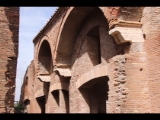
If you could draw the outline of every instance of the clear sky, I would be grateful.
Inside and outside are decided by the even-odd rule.
[[[19,47],[18,60],[17,69],[16,84],[15,101],[19,101],[20,96],[21,86],[23,82],[23,78],[26,70],[28,66],[33,59],[33,55],[34,51],[33,46],[33,40],[34,38],[39,32],[46,24],[54,13],[55,11],[58,7],[20,7],[20,17],[19,34]]]

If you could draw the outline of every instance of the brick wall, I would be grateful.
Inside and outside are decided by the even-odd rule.
[[[35,98],[33,93],[35,86],[34,88],[35,85],[34,84],[35,80],[34,82],[35,78],[35,75],[34,77],[35,74],[34,75],[35,72],[35,68],[33,63],[35,62],[32,61],[28,69],[28,97],[30,101],[30,105],[29,103],[30,108],[29,113],[30,113],[34,112],[35,108],[34,106],[35,102],[34,104]],[[31,102],[32,101],[34,102]]]
[[[160,109],[160,104],[159,99],[160,95],[159,90],[160,90],[159,86],[160,84],[159,80],[160,76],[160,64],[159,60],[160,56],[159,54],[160,50],[159,48],[160,44],[160,23],[160,7],[145,7],[144,10],[142,18],[143,25],[142,28],[145,39],[145,41],[144,45],[147,55],[147,64],[148,76],[149,85],[148,83],[149,88],[151,104],[151,112],[153,112],[158,113]]]
[[[159,112],[159,100],[160,96],[159,91],[159,66],[159,41],[159,20],[160,7],[153,7],[155,8],[148,7],[101,7],[102,13],[100,9],[86,8],[83,10],[79,8],[75,9],[71,8],[67,11],[73,10],[68,18],[64,17],[65,13],[58,19],[51,29],[50,29],[38,39],[35,43],[34,59],[35,71],[31,76],[35,77],[34,89],[38,87],[38,82],[42,84],[37,90],[46,86],[45,83],[40,82],[37,78],[38,72],[38,55],[41,44],[45,38],[50,44],[53,63],[53,68],[59,64],[71,64],[71,77],[65,77],[58,72],[52,71],[50,78],[49,91],[45,96],[46,101],[45,106],[45,112],[48,113],[95,113],[99,112],[116,113],[138,113]],[[119,26],[122,30],[127,28],[127,34],[131,35],[133,41],[130,43],[117,43],[111,35],[109,35],[109,30],[117,26],[108,27],[113,24],[112,19],[118,20],[116,19],[127,21],[127,26],[123,24]],[[141,31],[136,33],[138,37],[134,37],[131,27],[132,28],[140,27],[140,22],[144,23],[142,24],[143,37]],[[31,101],[34,106],[32,112],[40,113],[41,111],[36,99]],[[73,19],[76,12],[80,11],[77,15],[84,21],[77,19]],[[69,84],[69,89],[64,91],[63,85],[65,84]],[[56,48],[63,48],[63,50],[58,49],[55,52]],[[62,23],[63,17],[66,24]],[[102,73],[106,75],[97,76]],[[59,32],[61,27],[65,27]],[[67,27],[70,25],[76,25],[74,26]],[[32,96],[36,93],[32,92]],[[146,40],[143,43],[143,38]],[[64,53],[67,51],[71,53]],[[72,40],[68,39],[69,36]],[[138,24],[137,26],[133,25]],[[71,34],[75,35],[70,36]],[[90,11],[94,10],[94,12]]]
[[[35,72],[35,68],[33,63],[35,62],[31,61],[31,63],[28,67],[26,71],[26,73],[24,77],[23,82],[21,89],[21,92],[20,101],[18,102],[23,103],[27,101],[30,101],[30,104],[28,104],[29,108],[27,111],[29,112],[27,113],[31,113],[35,111],[35,106],[34,108],[35,104],[35,99],[34,94],[33,94],[36,88],[34,86],[35,82],[34,84],[35,80],[34,82],[35,78],[34,74]]]
[[[102,61],[98,64],[101,65],[105,65],[107,64],[109,59],[116,54],[115,48],[115,44],[112,38],[109,36],[107,26],[106,19],[101,16],[103,15],[99,13],[99,14],[90,15],[89,19],[85,20],[86,21],[83,25],[79,34],[77,38],[77,42],[75,46],[75,50],[76,50],[73,55],[74,62],[72,66],[72,76],[70,82],[69,97],[70,95],[70,112],[73,113],[77,112],[79,113],[84,112],[89,113],[90,111],[88,104],[86,101],[88,95],[89,89],[87,90],[81,90],[77,89],[75,84],[79,76],[83,75],[83,74],[92,69],[94,69],[94,61],[91,60],[96,60],[99,55],[101,60]],[[95,28],[95,26],[98,26],[98,31],[99,35],[95,36],[96,40],[89,36],[92,28]],[[95,48],[97,47],[93,47],[95,40],[100,41],[100,53],[96,52],[95,49],[89,49],[91,48]],[[104,27],[99,27],[99,26],[103,26]],[[95,110],[91,111],[94,112],[94,111]],[[107,97],[107,92],[106,95]],[[95,108],[90,108],[93,109]],[[98,36],[98,40],[97,38]]]
[[[13,106],[14,108],[14,104],[15,86],[16,68],[17,67],[18,43],[19,25],[19,7],[0,7],[0,52],[1,59],[0,57],[0,63],[1,67],[0,68],[0,113],[4,112],[8,112],[13,113],[14,111]]]
[[[57,38],[59,34],[58,31],[59,33],[60,26],[62,23],[62,19],[63,21],[64,14],[62,14],[58,19],[53,26],[46,34],[47,35],[39,39],[39,42],[34,44],[35,45],[34,50],[35,54],[34,54],[35,59],[34,61],[35,67],[36,71],[35,69],[36,74],[35,75],[35,79],[34,88],[37,88],[36,91],[43,88],[43,83],[38,80],[37,77],[37,76],[39,72],[37,61],[38,61],[38,54],[36,53],[40,53],[38,51],[40,48],[42,42],[43,44],[43,40],[47,40],[51,48],[50,47],[51,51],[52,59],[52,64],[50,64],[52,68],[51,69],[53,68],[55,64],[55,60],[54,58],[57,41]],[[51,92],[53,91],[49,91],[47,95],[46,96],[46,106],[45,104],[46,108],[45,109],[46,113],[57,113],[59,108],[59,106],[57,104],[56,100],[54,98],[53,94]],[[51,79],[50,84],[49,86],[53,85],[55,83],[60,83],[59,77],[53,72],[51,72],[50,75]],[[34,112],[39,113],[40,113],[40,107],[39,109],[38,105],[36,98],[33,104],[35,104],[34,108]],[[31,93],[34,94],[36,93]],[[58,97],[59,99],[59,96]]]

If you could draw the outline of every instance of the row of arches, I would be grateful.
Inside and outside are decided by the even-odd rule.
[[[107,73],[102,74],[97,72],[99,69],[102,73],[104,69],[96,66],[108,66],[109,62],[109,59],[117,55],[124,54],[128,45],[127,43],[117,44],[113,37],[109,35],[109,23],[101,9],[97,7],[76,7],[74,8],[70,8],[66,14],[63,21],[64,21],[61,26],[57,44],[53,49],[49,38],[40,40],[38,47],[36,58],[35,58],[38,70],[37,74],[42,79],[36,79],[35,84],[35,92],[41,89],[44,93],[40,96],[36,97],[36,100],[39,106],[42,113],[46,113],[46,105],[48,100],[48,96],[51,94],[55,101],[54,107],[57,106],[61,107],[61,103],[60,96],[63,96],[64,101],[63,105],[66,113],[73,112],[70,103],[74,103],[71,101],[79,101],[80,106],[74,105],[80,108],[83,112],[98,113],[106,113],[107,102],[108,98],[109,85],[108,84],[109,78]],[[58,70],[58,74],[55,70],[55,65],[61,65],[61,70]],[[88,77],[82,77],[87,75],[91,73],[95,69],[94,73],[93,78]],[[71,75],[66,77],[63,72],[69,72],[66,70],[70,71]],[[68,88],[66,90],[61,86],[66,82]],[[77,100],[79,93],[83,100]],[[57,82],[55,76],[59,76],[59,82]],[[87,110],[83,111],[83,108]]]
[[[83,113],[106,113],[106,102],[108,99],[108,95],[109,87],[107,83],[108,83],[109,79],[107,76],[102,76],[104,77],[95,78],[89,81],[84,84],[79,88],[78,89],[83,97],[84,101],[86,102],[86,104],[79,102],[80,105],[84,105],[83,108],[84,109],[88,109],[87,111],[85,110],[83,111],[79,110]],[[53,110],[54,112],[52,113],[70,113],[70,99],[71,99],[70,95],[70,91],[66,90],[65,91],[62,87],[61,89],[56,89],[52,91],[50,91],[42,96],[37,97],[36,100],[38,104],[40,110],[38,111],[41,113],[47,113],[46,108],[47,110],[48,99],[50,93],[51,98],[52,96],[55,102],[51,105],[54,110]],[[27,102],[25,100],[25,105],[28,110],[29,108],[30,101],[28,102]],[[37,107],[36,109],[38,109]],[[49,86],[48,87],[49,89]]]

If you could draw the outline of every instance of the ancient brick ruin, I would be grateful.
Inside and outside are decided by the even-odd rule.
[[[28,67],[25,75],[21,93],[20,102],[23,103],[26,108],[28,113],[159,113],[160,111],[160,63],[160,7],[59,7],[49,21],[33,40],[34,46],[34,59]]]
[[[18,49],[19,23],[19,7],[0,7],[0,113],[13,113],[14,111],[14,105],[15,87],[16,69],[17,65]]]

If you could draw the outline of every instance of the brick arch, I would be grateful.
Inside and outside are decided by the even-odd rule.
[[[104,66],[97,66],[93,69],[92,69],[85,73],[80,76],[76,82],[76,88],[78,89],[79,88],[86,83],[96,78],[99,78],[104,76],[108,76],[108,66],[106,65]]]
[[[104,14],[103,12],[107,10],[108,13],[108,10],[100,7],[70,7],[67,12],[62,23],[60,30],[60,34],[58,36],[58,41],[56,47],[56,53],[57,51],[55,58],[56,56],[56,62],[59,64],[70,64],[71,62],[70,60],[73,50],[74,43],[79,32],[80,28],[85,20],[87,16],[95,10],[95,11],[97,10],[102,12],[105,17],[109,16],[109,12],[108,14]],[[63,59],[64,57],[65,59],[65,60]],[[107,19],[106,20],[107,22]]]
[[[38,65],[38,61],[42,58],[41,57],[45,55],[45,57],[47,53],[50,57],[51,55],[52,62],[51,60],[52,63],[49,64],[53,64],[53,54],[52,56],[51,46],[48,40],[47,39],[43,39],[41,42],[41,43],[39,47],[37,58],[36,60],[38,60],[37,63]],[[44,54],[43,49],[47,50],[46,54],[45,52]],[[47,47],[46,49],[44,48]],[[51,53],[48,53],[49,52]]]
[[[55,72],[54,70],[55,75],[53,80],[54,82],[52,85],[51,83],[50,90],[48,91],[52,92],[56,90],[64,90],[69,91],[69,81],[68,83],[69,77],[65,77],[60,75],[60,72],[56,70]]]
[[[35,59],[34,57],[35,62],[34,60],[35,66],[36,69],[38,66],[38,58],[40,49],[43,42],[46,41],[49,43],[50,49],[52,49],[50,42],[50,39],[48,35],[44,35],[39,42],[37,47],[36,50],[37,55],[36,53],[35,55]],[[53,56],[51,51],[52,58],[53,60]]]
[[[36,51],[37,51],[36,58],[38,61],[38,57],[40,49],[42,44],[45,40],[49,43],[51,51],[52,49],[49,36],[45,35],[40,41],[39,43]],[[52,52],[50,53],[52,54]],[[52,55],[52,56],[53,56],[54,55]],[[53,58],[52,57],[52,59],[53,59]]]
[[[53,57],[51,49],[51,45],[49,41],[49,37],[47,35],[43,37],[40,41],[38,46],[37,51],[38,54],[36,56],[35,63],[36,69],[40,68],[38,64],[40,63],[38,63],[40,60],[41,66],[43,66],[43,68],[45,68],[47,72],[43,72],[43,69],[42,71],[40,70],[35,73],[38,73],[36,74],[41,76],[41,74],[45,75],[47,78],[47,79],[49,78],[50,80],[50,76],[48,75],[50,75],[52,71],[50,70],[52,70],[51,67],[53,66],[51,66],[53,63]],[[40,80],[38,76],[37,76],[37,79],[36,77],[34,82],[35,90],[35,97],[43,96],[45,94],[44,89],[44,82]],[[44,48],[46,51],[45,47],[49,48],[47,49],[47,53],[50,52],[48,55],[48,56],[43,56],[45,55],[45,51],[44,53],[43,50]],[[42,62],[45,61],[47,60],[48,61],[51,63],[47,65],[45,62]],[[49,58],[48,60],[48,58],[45,60],[44,57],[50,57]],[[46,79],[45,77],[44,81]],[[42,61],[41,60],[44,60]]]
[[[99,66],[99,65],[95,67],[87,72],[83,74],[77,79],[76,84],[76,88],[79,92],[77,96],[81,96],[82,97],[78,97],[79,104],[83,105],[83,107],[81,106],[76,106],[80,109],[76,112],[81,113],[106,113],[107,104],[108,100],[109,84],[108,83],[110,79],[109,80],[108,73],[108,65]],[[84,108],[86,109],[83,109]]]
[[[51,84],[50,91],[51,92],[55,90],[64,90],[68,91],[68,88],[69,84],[65,83],[57,83],[59,82],[55,83],[52,85]]]

